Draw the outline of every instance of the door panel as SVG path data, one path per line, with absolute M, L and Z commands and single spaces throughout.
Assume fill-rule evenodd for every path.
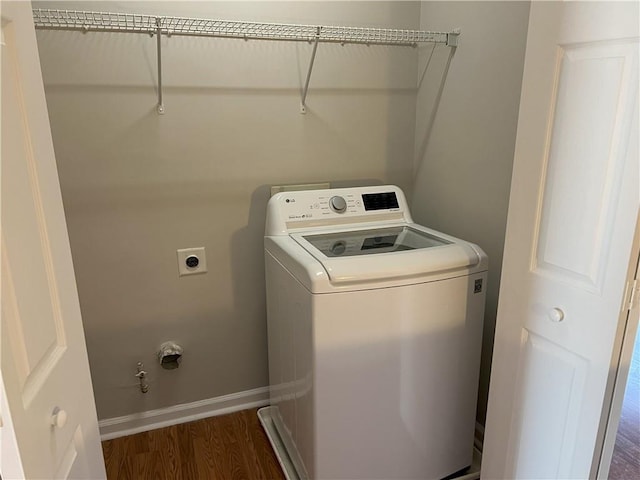
M 5 256 L 4 260 L 8 274 L 8 296 L 2 298 L 13 303 L 15 314 L 8 316 L 6 324 L 14 354 L 19 356 L 20 382 L 24 390 L 23 399 L 27 407 L 57 363 L 65 349 L 64 329 L 47 235 L 47 230 L 37 176 L 37 168 L 28 127 L 28 116 L 21 91 L 14 25 L 10 23 L 2 28 L 5 43 L 3 47 L 2 66 L 3 111 L 15 113 L 24 121 L 5 122 L 2 134 L 11 149 L 11 158 L 3 156 L 2 174 L 8 181 L 3 182 L 2 191 L 5 200 L 12 203 L 2 210 L 2 219 L 4 251 L 11 252 L 11 258 L 19 264 L 12 268 L 10 259 Z M 25 293 L 31 290 L 42 293 L 42 295 L 17 295 L 16 291 Z M 20 208 L 8 208 L 19 204 Z
M 10 416 L 11 435 L 7 435 L 18 451 L 9 458 L 0 457 L 0 470 L 23 471 L 26 478 L 104 478 L 105 474 L 79 306 L 44 94 L 30 4 L 26 2 L 2 2 L 2 66 L 1 113 L 2 117 L 1 172 L 1 258 L 2 332 L 1 345 L 2 391 Z
M 522 392 L 519 401 L 522 405 L 522 413 L 514 424 L 513 438 L 519 438 L 515 458 L 515 470 L 519 472 L 519 478 L 566 478 L 570 471 L 570 463 L 577 433 L 577 426 L 588 366 L 587 360 L 535 334 L 526 331 L 523 354 L 524 374 L 518 390 Z M 547 391 L 536 387 L 543 384 L 558 385 L 557 390 L 553 396 L 547 395 Z M 529 454 L 534 451 L 546 458 L 546 462 L 539 462 L 537 457 Z M 536 415 L 538 409 L 543 409 L 548 413 L 543 417 Z M 538 444 L 541 438 L 545 440 L 543 444 Z
M 485 478 L 589 478 L 599 439 L 599 430 L 623 298 L 636 221 L 640 207 L 640 176 L 638 152 L 638 2 L 571 2 L 531 2 L 531 8 L 505 246 L 481 475 Z
M 600 293 L 606 259 L 604 255 L 609 244 L 619 191 L 620 177 L 626 156 L 634 104 L 633 97 L 637 85 L 632 84 L 637 46 L 628 41 L 618 44 L 597 42 L 589 45 L 572 45 L 559 48 L 558 77 L 554 111 L 549 124 L 551 134 L 543 194 L 535 268 L 536 273 L 550 274 L 559 280 Z

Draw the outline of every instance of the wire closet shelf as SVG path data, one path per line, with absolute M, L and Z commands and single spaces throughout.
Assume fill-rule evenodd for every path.
M 245 39 L 320 42 L 348 43 L 380 45 L 414 46 L 420 43 L 443 43 L 454 47 L 459 32 L 432 32 L 428 31 L 363 27 L 329 26 L 266 23 L 159 16 L 140 14 L 48 9 L 33 9 L 34 24 L 37 29 L 140 33 L 155 34 L 159 31 L 164 35 L 181 35 Z
M 414 47 L 421 43 L 443 44 L 449 47 L 456 48 L 460 31 L 443 32 L 365 27 L 331 26 L 265 23 L 146 15 L 142 14 L 50 9 L 33 9 L 34 28 L 45 30 L 66 30 L 88 32 L 109 32 L 138 33 L 156 35 L 158 74 L 158 113 L 164 113 L 162 93 L 162 51 L 161 37 L 174 35 L 262 40 L 296 41 L 314 43 L 306 79 L 301 98 L 301 113 L 306 113 L 306 99 L 317 48 L 319 43 L 328 43 L 378 45 Z

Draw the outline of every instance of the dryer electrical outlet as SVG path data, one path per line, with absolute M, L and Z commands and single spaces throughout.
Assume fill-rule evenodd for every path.
M 178 249 L 177 252 L 178 266 L 179 276 L 207 273 L 207 267 L 205 251 L 205 247 L 196 247 L 198 248 Z

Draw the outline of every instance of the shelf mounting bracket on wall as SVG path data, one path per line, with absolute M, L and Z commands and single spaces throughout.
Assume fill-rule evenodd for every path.
M 162 33 L 161 22 L 161 18 L 157 17 L 156 20 L 156 37 L 157 47 L 157 67 L 158 89 L 158 95 L 157 114 L 164 114 L 165 112 L 163 102 L 162 77 L 162 60 L 161 39 Z
M 313 67 L 318 45 L 320 37 L 321 30 L 322 26 L 318 26 L 312 52 L 308 70 L 306 80 L 302 94 L 301 103 L 301 113 L 306 115 L 306 99 L 308 91 L 308 88 Z
M 35 29 L 57 30 L 130 33 L 156 35 L 158 76 L 158 96 L 157 111 L 159 115 L 164 113 L 163 95 L 161 38 L 163 34 L 167 36 L 178 35 L 202 37 L 265 40 L 292 41 L 313 43 L 313 49 L 301 100 L 301 113 L 306 113 L 306 101 L 310 79 L 319 43 L 329 43 L 415 47 L 421 43 L 442 44 L 455 49 L 458 45 L 459 29 L 448 32 L 443 32 L 367 27 L 333 26 L 318 26 L 298 24 L 282 24 L 176 17 L 159 17 L 145 14 L 46 9 L 35 8 L 33 12 Z
M 455 47 L 454 48 L 458 46 L 458 39 L 461 33 L 461 28 L 457 28 L 447 33 L 446 42 L 446 46 L 453 47 Z

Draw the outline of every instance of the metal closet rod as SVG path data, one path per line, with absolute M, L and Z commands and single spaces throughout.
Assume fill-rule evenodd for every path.
M 158 113 L 164 113 L 164 106 L 162 100 L 161 35 L 172 36 L 172 35 L 265 40 L 294 41 L 302 41 L 314 44 L 301 101 L 301 112 L 306 113 L 306 97 L 317 49 L 318 43 L 329 43 L 404 46 L 414 47 L 421 43 L 437 43 L 456 48 L 460 31 L 442 32 L 361 27 L 325 26 L 290 24 L 282 24 L 156 16 L 140 14 L 48 9 L 33 9 L 34 24 L 37 29 L 135 33 L 142 33 L 157 36 L 158 86 Z

